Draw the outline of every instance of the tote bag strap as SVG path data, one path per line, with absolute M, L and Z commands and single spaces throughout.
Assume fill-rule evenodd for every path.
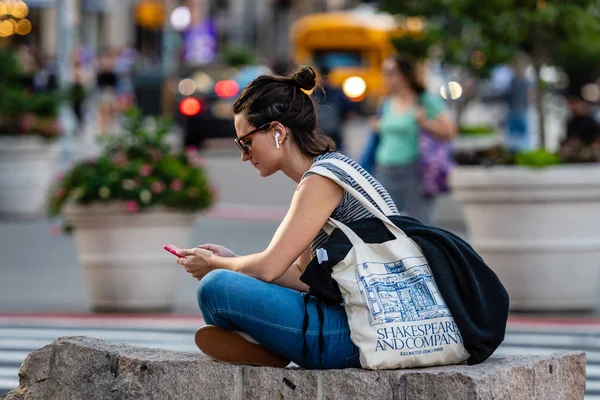
M 390 232 L 398 239 L 405 238 L 406 234 L 394 224 L 376 207 L 354 188 L 341 180 L 331 171 L 321 166 L 314 166 L 309 170 L 315 173 L 326 177 L 334 181 L 351 195 L 377 218 L 386 224 Z M 350 229 L 339 221 L 329 218 L 328 223 L 329 223 L 341 229 L 346 235 Z M 355 235 L 352 235 L 354 239 L 359 238 Z
M 325 164 L 331 164 L 342 170 L 350 176 L 369 196 L 377 205 L 384 215 L 391 215 L 393 212 L 386 201 L 367 179 L 367 178 L 354 168 L 342 160 L 336 159 L 329 159 L 316 162 L 312 166 L 319 166 Z

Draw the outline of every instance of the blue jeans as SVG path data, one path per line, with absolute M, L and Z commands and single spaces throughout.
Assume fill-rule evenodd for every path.
M 322 351 L 322 365 L 319 364 L 319 352 L 318 339 L 320 330 L 315 297 L 311 298 L 307 306 L 309 317 L 309 325 L 306 334 L 308 353 L 306 357 L 301 356 L 304 338 L 302 327 L 305 312 L 304 303 L 304 293 L 261 281 L 243 274 L 224 270 L 213 270 L 200 281 L 197 294 L 199 306 L 206 323 L 230 330 L 244 331 L 266 348 L 287 358 L 301 367 L 309 369 L 322 369 L 360 368 L 359 351 L 350 338 L 350 331 L 346 314 L 343 305 L 321 305 L 324 313 L 324 322 L 321 328 L 324 336 L 324 347 Z

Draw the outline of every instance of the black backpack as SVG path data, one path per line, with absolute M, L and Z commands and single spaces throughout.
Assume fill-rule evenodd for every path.
M 389 219 L 419 245 L 429 265 L 439 290 L 461 333 L 465 348 L 470 354 L 468 364 L 481 363 L 491 356 L 504 339 L 509 309 L 509 299 L 508 294 L 497 276 L 466 241 L 452 233 L 436 227 L 425 225 L 413 218 L 400 216 L 389 216 Z M 308 297 L 312 295 L 324 303 L 342 304 L 342 297 L 339 287 L 331 275 L 332 268 L 346 257 L 353 245 L 339 229 L 335 229 L 322 247 L 327 253 L 327 261 L 320 263 L 317 257 L 313 258 L 299 279 L 310 287 Z M 378 218 L 368 218 L 346 224 L 366 243 L 382 243 L 395 238 Z

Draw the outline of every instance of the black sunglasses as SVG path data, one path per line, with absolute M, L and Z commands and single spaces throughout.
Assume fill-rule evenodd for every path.
M 235 139 L 234 140 L 236 144 L 241 151 L 244 155 L 248 155 L 250 150 L 249 146 L 244 143 L 243 140 L 249 136 L 256 133 L 260 131 L 266 130 L 271 126 L 272 122 L 272 121 L 262 125 L 255 129 L 254 129 L 240 137 Z

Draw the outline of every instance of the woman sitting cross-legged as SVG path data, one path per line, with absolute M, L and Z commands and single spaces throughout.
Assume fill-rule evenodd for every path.
M 309 92 L 316 87 L 316 75 L 312 67 L 301 67 L 288 77 L 264 75 L 258 77 L 247 86 L 234 104 L 236 139 L 243 161 L 249 161 L 263 178 L 281 171 L 297 184 L 289 210 L 267 248 L 261 253 L 239 256 L 219 245 L 209 244 L 186 250 L 178 260 L 192 276 L 200 280 L 197 294 L 201 312 L 207 324 L 196 332 L 196 343 L 203 352 L 220 361 L 242 364 L 283 367 L 291 361 L 305 368 L 331 368 L 360 367 L 358 348 L 352 342 L 346 313 L 343 304 L 317 306 L 315 298 L 307 299 L 308 326 L 304 326 L 306 285 L 299 279 L 317 249 L 329 237 L 322 229 L 330 216 L 345 224 L 374 216 L 334 181 L 311 171 L 311 167 L 317 162 L 365 195 L 365 191 L 335 163 L 344 162 L 363 176 L 387 204 L 393 215 L 398 215 L 398 210 L 384 188 L 358 164 L 336 151 L 333 141 L 321 133 L 316 124 L 317 117 L 315 103 Z

